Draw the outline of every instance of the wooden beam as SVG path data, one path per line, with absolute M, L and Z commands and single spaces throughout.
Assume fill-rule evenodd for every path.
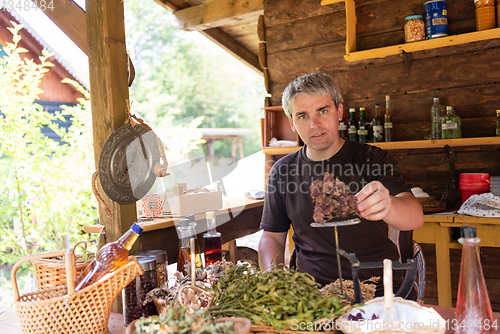
M 87 30 L 87 24 L 85 11 L 81 8 L 72 0 L 51 0 L 53 5 L 52 10 L 45 10 L 44 13 L 68 36 L 84 53 L 88 55 Z M 39 7 L 42 3 L 41 1 L 32 1 Z
M 255 16 L 257 11 L 263 12 L 263 0 L 217 0 L 175 11 L 173 13 L 176 18 L 174 22 L 178 28 L 185 30 L 203 30 L 216 27 L 244 19 L 250 15 Z
M 95 164 L 97 168 L 102 146 L 111 133 L 117 128 L 123 125 L 126 118 L 127 104 L 129 97 L 128 85 L 127 56 L 125 41 L 125 34 L 123 1 L 107 0 L 86 0 L 86 13 L 90 86 L 94 152 Z M 99 191 L 113 214 L 113 219 L 108 218 L 103 209 L 100 207 L 100 223 L 105 225 L 107 242 L 116 240 L 137 220 L 135 204 L 121 205 L 111 201 L 99 186 Z
M 259 74 L 263 76 L 263 70 L 260 65 L 258 58 L 258 56 L 254 54 L 246 48 L 240 44 L 233 38 L 219 28 L 214 28 L 200 31 L 201 34 L 208 38 L 248 66 Z

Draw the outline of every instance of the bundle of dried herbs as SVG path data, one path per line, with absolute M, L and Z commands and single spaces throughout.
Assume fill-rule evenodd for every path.
M 246 266 L 236 266 L 227 270 L 214 287 L 214 294 L 209 312 L 215 317 L 244 317 L 250 319 L 253 324 L 259 325 L 272 326 L 276 329 L 281 329 L 291 326 L 294 320 L 298 323 L 315 321 L 323 319 L 333 319 L 346 311 L 345 306 L 337 296 L 324 297 L 318 289 L 319 285 L 310 274 L 295 272 L 286 267 L 266 272 L 255 271 L 251 268 Z
M 153 316 L 146 318 L 141 318 L 136 321 L 135 326 L 135 334 L 146 334 L 150 333 L 161 334 L 232 334 L 233 332 L 232 328 L 233 322 L 226 322 L 214 323 L 210 315 L 206 311 L 198 310 L 190 314 L 185 308 L 179 305 L 170 305 L 167 312 L 158 316 Z
M 367 302 L 375 297 L 376 287 L 376 283 L 380 280 L 380 276 L 374 276 L 364 281 L 360 282 L 360 286 L 363 302 Z M 325 286 L 319 290 L 325 296 L 339 296 L 343 304 L 350 304 L 349 300 L 341 294 L 340 282 L 340 278 L 335 281 Z M 354 285 L 352 280 L 346 280 L 342 280 L 344 293 L 353 300 L 355 299 L 354 292 Z
M 323 177 L 323 180 L 314 180 L 310 187 L 310 194 L 313 199 L 314 207 L 313 220 L 317 223 L 324 223 L 334 218 L 359 215 L 359 211 L 357 208 L 357 201 L 354 195 L 350 194 L 348 187 L 341 181 L 330 173 L 326 172 Z

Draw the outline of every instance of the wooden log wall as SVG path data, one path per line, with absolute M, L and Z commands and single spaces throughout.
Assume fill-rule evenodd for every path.
M 268 67 L 269 71 L 270 105 L 275 106 L 281 105 L 282 92 L 288 83 L 300 75 L 316 71 L 328 73 L 337 80 L 344 98 L 344 119 L 348 119 L 348 108 L 366 107 L 368 119 L 374 116 L 374 106 L 377 102 L 385 110 L 385 95 L 390 95 L 394 129 L 393 141 L 402 141 L 430 139 L 430 112 L 433 97 L 439 97 L 442 105 L 454 106 L 458 115 L 462 118 L 462 133 L 464 138 L 495 136 L 495 110 L 500 109 L 500 38 L 410 53 L 409 71 L 406 75 L 404 58 L 401 54 L 384 58 L 349 62 L 345 60 L 346 19 L 344 2 L 321 7 L 319 0 L 264 0 L 264 18 Z M 465 172 L 488 172 L 492 175 L 500 175 L 500 145 L 466 148 L 455 148 L 451 155 L 448 148 L 391 151 L 399 163 L 410 186 L 419 186 L 432 195 L 441 196 L 445 188 L 450 187 L 447 208 L 458 208 L 461 203 L 458 175 Z M 357 51 L 404 43 L 404 29 L 405 17 L 424 13 L 424 0 L 356 0 L 357 29 Z M 475 8 L 472 0 L 447 0 L 449 36 L 475 31 Z M 498 291 L 500 287 L 500 275 L 493 274 L 492 281 L 491 291 Z M 455 161 L 455 174 L 450 172 L 450 158 Z M 434 253 L 426 251 L 426 258 L 435 259 Z M 498 311 L 500 300 L 493 300 Z M 497 251 L 494 258 L 498 261 L 500 255 Z M 455 270 L 453 280 L 457 280 Z

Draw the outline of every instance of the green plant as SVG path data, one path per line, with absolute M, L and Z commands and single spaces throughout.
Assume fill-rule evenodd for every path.
M 80 235 L 83 226 L 93 224 L 97 216 L 97 204 L 92 196 L 90 180 L 94 168 L 90 108 L 88 92 L 74 83 L 84 96 L 75 107 L 63 107 L 62 112 L 50 113 L 35 102 L 43 91 L 39 88 L 42 78 L 52 65 L 48 60 L 51 54 L 44 49 L 38 62 L 21 55 L 28 51 L 17 46 L 21 38 L 18 32 L 23 27 L 12 22 L 14 27 L 9 29 L 13 35 L 13 42 L 6 45 L 5 50 L 7 56 L 0 59 L 0 234 L 2 238 L 0 245 L 0 263 L 12 264 L 24 256 L 66 248 L 85 238 Z M 48 126 L 62 138 L 61 144 L 43 135 L 42 126 Z M 67 131 L 61 128 L 54 121 L 70 117 L 73 123 Z

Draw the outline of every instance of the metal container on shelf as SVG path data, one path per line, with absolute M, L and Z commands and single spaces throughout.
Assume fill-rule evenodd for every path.
M 432 0 L 424 3 L 425 11 L 426 33 L 426 39 L 431 39 L 448 36 L 448 30 L 447 9 L 445 0 Z
M 148 250 L 146 251 L 142 251 L 134 254 L 134 256 L 152 256 L 156 258 L 156 263 L 157 281 L 159 287 L 167 283 L 168 281 L 168 261 L 167 252 L 164 250 Z

